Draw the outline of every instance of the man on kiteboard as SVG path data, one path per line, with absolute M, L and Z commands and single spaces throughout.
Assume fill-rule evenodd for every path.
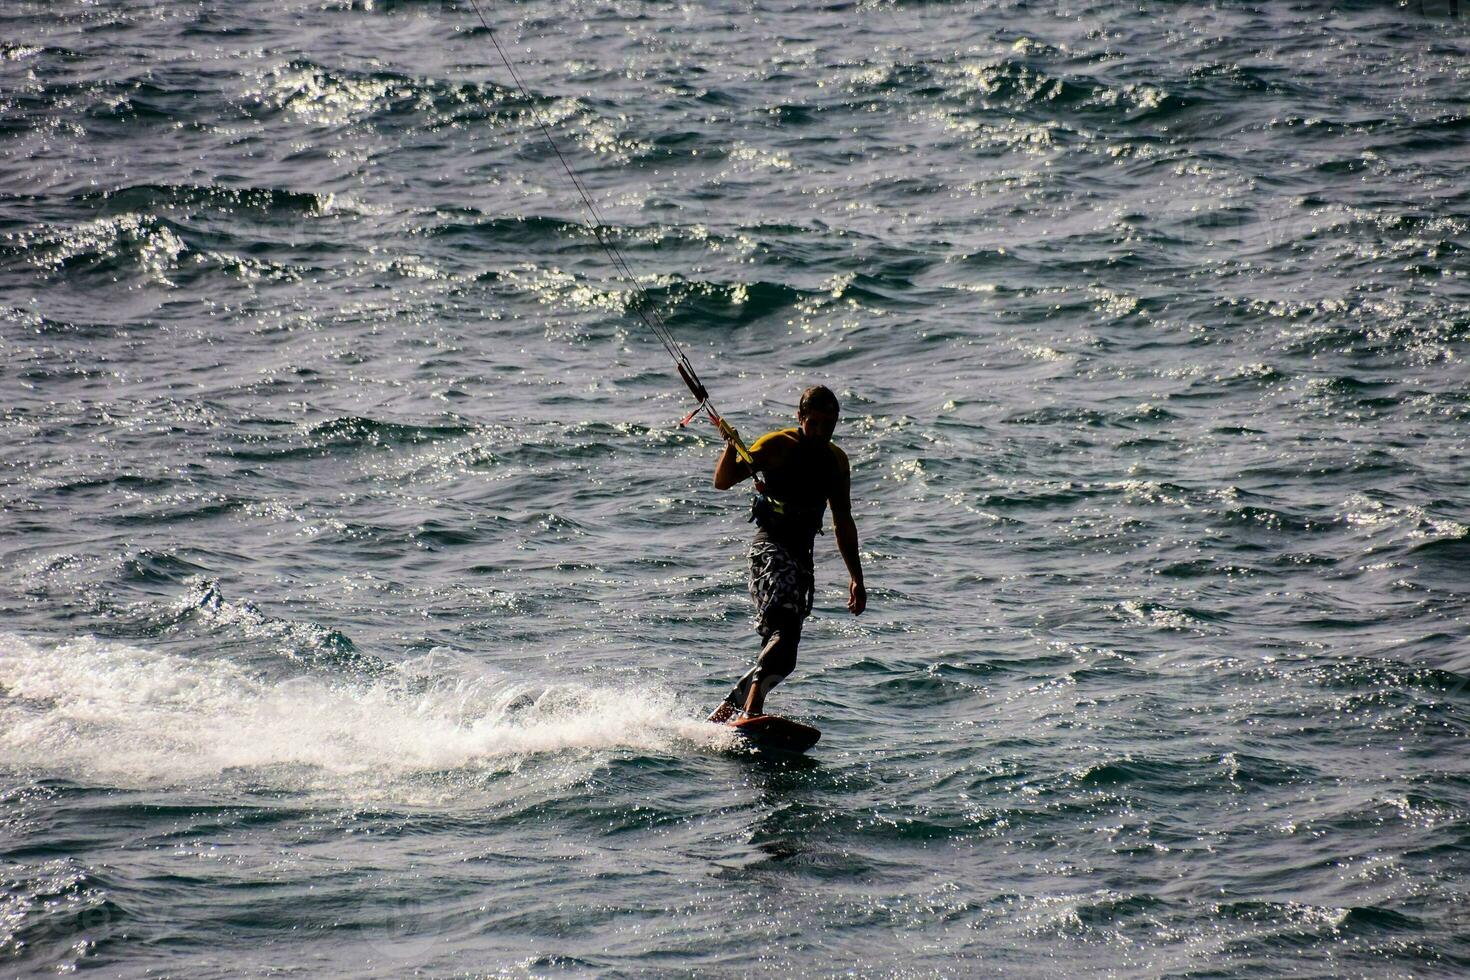
M 748 448 L 754 466 L 741 458 L 735 431 L 720 421 L 725 446 L 715 468 L 714 486 L 725 491 L 757 473 L 752 519 L 758 527 L 749 552 L 749 589 L 757 610 L 757 630 L 764 644 L 753 668 L 743 676 L 711 716 L 710 721 L 725 722 L 733 717 L 762 715 L 765 695 L 794 669 L 802 624 L 811 611 L 814 591 L 813 544 L 827 506 L 831 506 L 835 540 L 850 575 L 848 609 L 856 616 L 865 610 L 866 600 L 856 527 L 851 514 L 849 462 L 845 453 L 830 441 L 839 417 L 839 403 L 832 390 L 817 385 L 802 392 L 797 417 L 799 427 L 766 433 Z

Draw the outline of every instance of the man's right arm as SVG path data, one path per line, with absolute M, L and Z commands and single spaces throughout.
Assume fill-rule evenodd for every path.
M 717 462 L 714 475 L 714 485 L 716 489 L 725 490 L 736 485 L 750 476 L 750 467 L 740 458 L 732 440 L 727 439 L 722 453 Z

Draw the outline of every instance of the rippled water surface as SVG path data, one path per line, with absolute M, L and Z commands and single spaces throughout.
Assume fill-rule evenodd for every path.
M 98 3 L 10 0 L 0 18 L 0 973 L 93 969 L 120 976 L 686 975 L 1459 976 L 1470 970 L 1470 496 L 1465 479 L 1470 427 L 1470 23 L 1441 2 L 686 3 L 479 0 L 527 88 L 517 89 L 470 5 L 445 1 Z M 818 540 L 818 594 L 797 670 L 770 707 L 821 726 L 825 738 L 803 761 L 751 758 L 701 719 L 756 650 L 744 588 L 745 500 L 709 486 L 718 441 L 708 427 L 677 427 L 689 400 L 590 231 L 541 125 L 573 165 L 631 267 L 733 422 L 750 435 L 785 424 L 801 386 L 824 381 L 839 393 L 872 605 L 855 620 L 831 534 Z

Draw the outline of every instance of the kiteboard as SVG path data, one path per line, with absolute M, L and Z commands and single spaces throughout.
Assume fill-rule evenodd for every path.
M 806 751 L 819 740 L 821 733 L 816 728 L 778 716 L 766 715 L 754 715 L 725 723 L 736 733 L 755 747 L 762 749 L 771 749 L 798 754 Z

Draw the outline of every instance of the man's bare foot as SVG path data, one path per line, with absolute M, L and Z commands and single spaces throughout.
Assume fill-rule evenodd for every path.
M 716 723 L 723 723 L 729 720 L 736 712 L 735 706 L 726 700 L 720 704 L 709 717 L 708 721 Z

